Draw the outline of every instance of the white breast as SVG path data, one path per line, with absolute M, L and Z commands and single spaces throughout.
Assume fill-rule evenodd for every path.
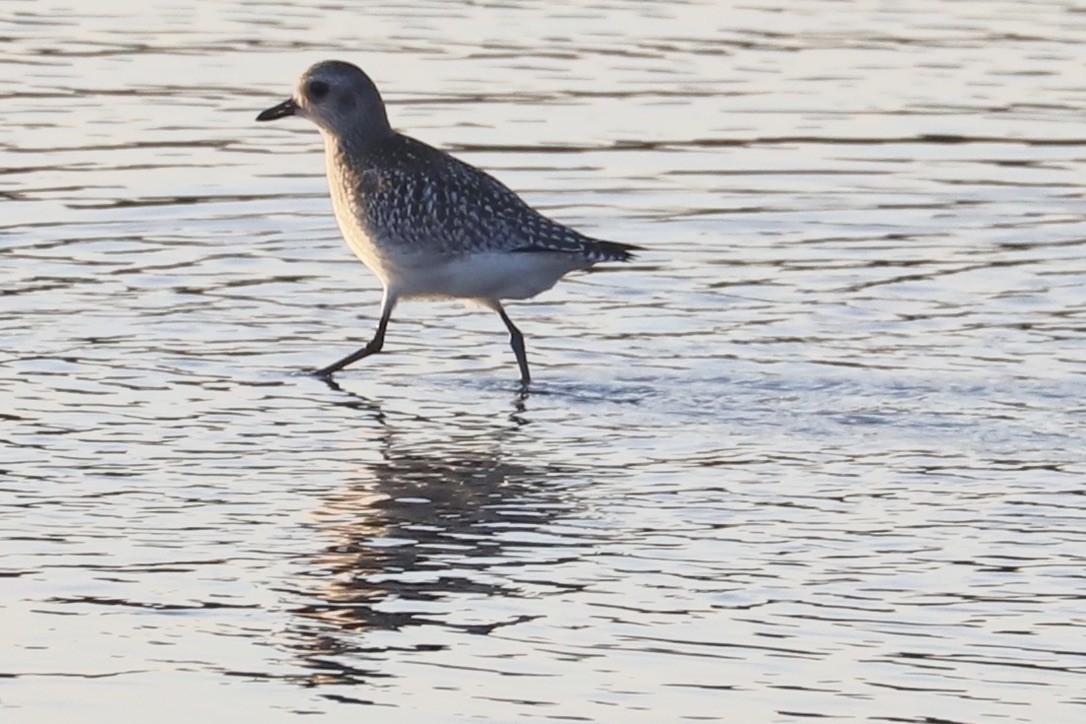
M 362 199 L 358 197 L 358 190 L 345 183 L 336 171 L 331 154 L 327 156 L 329 188 L 334 212 L 341 233 L 352 252 L 379 278 L 383 285 L 387 287 L 390 281 L 390 265 L 387 253 L 383 251 L 376 236 L 366 223 L 361 212 L 362 206 Z

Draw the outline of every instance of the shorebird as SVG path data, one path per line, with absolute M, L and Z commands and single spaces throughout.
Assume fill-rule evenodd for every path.
M 392 129 L 380 93 L 371 79 L 357 66 L 336 60 L 314 64 L 301 76 L 291 97 L 257 115 L 257 122 L 298 115 L 315 123 L 323 137 L 328 181 L 335 218 L 349 248 L 379 278 L 384 290 L 377 332 L 365 346 L 315 373 L 326 380 L 344 367 L 382 350 L 387 326 L 398 300 L 409 298 L 464 299 L 497 312 L 507 329 L 524 386 L 531 382 L 523 335 L 506 313 L 501 301 L 531 298 L 549 289 L 570 271 L 589 269 L 599 262 L 629 261 L 636 246 L 591 238 L 542 215 L 494 177 L 442 151 Z

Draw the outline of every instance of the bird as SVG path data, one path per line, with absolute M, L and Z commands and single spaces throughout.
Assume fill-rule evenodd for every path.
M 569 272 L 589 269 L 600 263 L 630 261 L 638 246 L 592 238 L 540 214 L 495 177 L 443 151 L 392 129 L 379 88 L 361 68 L 346 61 L 332 60 L 314 63 L 300 76 L 290 98 L 256 115 L 261 123 L 296 115 L 315 124 L 323 137 L 327 177 L 334 214 L 347 246 L 376 276 L 383 288 L 380 316 L 373 338 L 363 347 L 314 373 L 327 381 L 346 366 L 383 350 L 386 330 L 398 301 L 413 298 L 466 300 L 498 313 L 507 330 L 519 369 L 521 385 L 526 388 L 531 380 L 523 335 L 505 311 L 502 301 L 528 299 L 548 290 Z

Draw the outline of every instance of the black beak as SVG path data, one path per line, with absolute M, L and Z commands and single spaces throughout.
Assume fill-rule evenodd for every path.
M 294 115 L 297 110 L 297 106 L 292 98 L 285 101 L 262 112 L 256 118 L 257 121 L 269 121 L 289 116 Z

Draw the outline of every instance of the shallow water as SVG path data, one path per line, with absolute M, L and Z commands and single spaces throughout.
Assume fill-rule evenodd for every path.
M 9 0 L 1 85 L 7 133 L 0 135 L 0 392 L 0 631 L 0 711 L 5 721 L 56 722 L 125 719 L 280 721 L 307 712 L 335 721 L 694 720 L 1079 721 L 1086 703 L 1085 511 L 1086 366 L 1086 121 L 1086 8 L 1070 3 L 594 3 L 494 6 L 435 3 L 361 10 L 318 4 L 81 5 Z M 348 368 L 332 388 L 300 372 L 333 362 L 369 338 L 378 313 L 379 285 L 346 251 L 330 215 L 317 134 L 300 120 L 255 125 L 254 114 L 284 97 L 302 68 L 332 56 L 364 65 L 386 93 L 394 125 L 490 170 L 546 212 L 589 233 L 648 247 L 635 265 L 569 280 L 510 313 L 525 332 L 537 383 L 524 399 L 499 319 L 452 304 L 402 304 L 382 355 Z

